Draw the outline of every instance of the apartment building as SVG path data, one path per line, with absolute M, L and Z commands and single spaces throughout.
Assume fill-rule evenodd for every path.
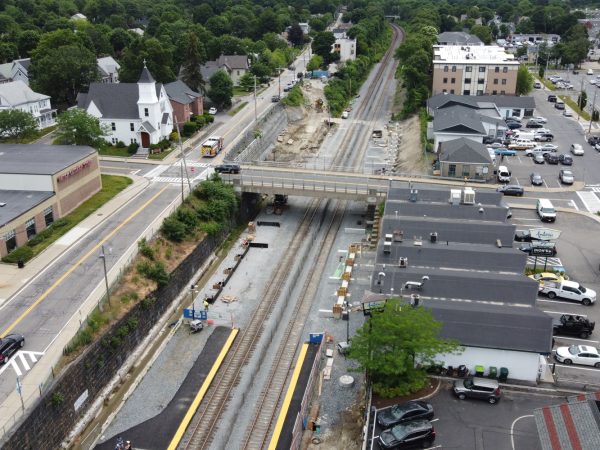
M 436 45 L 434 47 L 432 95 L 443 93 L 462 95 L 516 95 L 516 85 L 519 62 L 514 59 L 514 55 L 506 53 L 503 47 L 495 46 L 446 46 Z

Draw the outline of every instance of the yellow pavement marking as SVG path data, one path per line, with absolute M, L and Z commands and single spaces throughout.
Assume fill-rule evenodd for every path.
M 306 356 L 308 344 L 304 343 L 298 357 L 294 371 L 279 415 L 277 421 L 272 438 L 269 445 L 268 450 L 274 450 L 277 446 L 281 433 L 289 408 L 298 379 L 302 368 L 302 364 Z
M 198 392 L 178 428 L 167 450 L 174 450 L 177 448 L 199 405 L 203 399 L 211 384 L 224 359 L 233 343 L 235 338 L 239 332 L 237 328 L 233 329 L 225 344 Z
M 166 190 L 170 186 L 166 186 L 157 193 L 122 222 L 111 232 L 83 256 L 68 270 L 57 280 L 31 305 L 1 334 L 3 336 L 9 333 L 51 293 L 76 269 L 88 258 L 93 254 L 107 241 L 112 237 L 124 226 L 134 218 L 148 206 Z

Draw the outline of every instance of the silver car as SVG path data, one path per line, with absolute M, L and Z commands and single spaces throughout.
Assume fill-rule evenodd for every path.
M 572 171 L 565 169 L 561 169 L 559 174 L 559 178 L 562 183 L 565 184 L 573 184 L 574 182 L 574 176 Z

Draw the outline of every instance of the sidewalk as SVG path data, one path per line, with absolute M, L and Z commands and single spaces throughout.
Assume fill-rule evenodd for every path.
M 149 185 L 150 181 L 142 177 L 130 176 L 135 181 L 124 190 L 56 241 L 36 257 L 25 264 L 25 268 L 21 269 L 14 265 L 0 264 L 0 307 L 24 286 L 39 275 L 57 258 L 71 246 L 105 220 Z

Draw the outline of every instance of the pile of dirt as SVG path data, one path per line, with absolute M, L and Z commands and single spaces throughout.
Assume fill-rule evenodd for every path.
M 423 174 L 427 174 L 429 169 L 428 164 L 428 159 L 424 157 L 424 151 L 421 144 L 420 137 L 420 124 L 419 117 L 415 115 L 401 122 L 397 126 L 397 130 L 399 138 L 399 143 L 398 150 L 394 164 L 396 171 L 400 173 Z
M 272 160 L 285 162 L 302 160 L 306 157 L 314 155 L 318 153 L 321 145 L 329 130 L 327 109 L 316 106 L 319 100 L 324 101 L 323 83 L 319 80 L 305 80 L 301 87 L 305 102 L 303 106 L 297 107 L 287 107 L 286 112 L 289 124 L 282 132 L 278 138 L 271 156 Z

